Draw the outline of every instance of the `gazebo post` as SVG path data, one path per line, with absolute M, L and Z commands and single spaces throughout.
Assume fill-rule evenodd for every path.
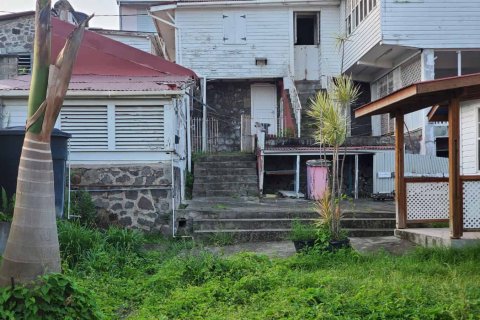
M 406 187 L 404 177 L 404 115 L 400 109 L 395 112 L 395 184 L 396 206 L 396 219 L 397 229 L 405 229 L 406 227 L 407 214 L 406 209 Z
M 463 235 L 463 227 L 462 188 L 460 177 L 459 140 L 459 118 L 460 104 L 458 98 L 454 98 L 450 101 L 448 115 L 449 125 L 448 129 L 449 139 L 448 141 L 449 145 L 449 209 L 450 231 L 452 239 L 460 239 Z

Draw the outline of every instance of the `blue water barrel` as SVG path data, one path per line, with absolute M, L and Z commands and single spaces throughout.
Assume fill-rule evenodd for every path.
M 7 192 L 9 198 L 16 192 L 16 188 L 18 169 L 21 153 L 25 132 L 25 127 L 9 127 L 0 130 L 0 184 Z M 66 175 L 66 161 L 68 157 L 68 140 L 71 136 L 70 134 L 55 128 L 52 133 L 51 141 L 51 145 L 54 173 L 55 203 L 57 217 L 63 217 L 63 212 Z

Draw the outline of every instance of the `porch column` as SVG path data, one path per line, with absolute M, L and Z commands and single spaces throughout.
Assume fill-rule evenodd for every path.
M 402 229 L 406 228 L 407 213 L 406 210 L 406 187 L 404 177 L 404 114 L 398 109 L 395 114 L 395 184 L 396 206 L 396 221 L 398 229 Z
M 454 98 L 450 102 L 448 113 L 449 125 L 448 131 L 449 137 L 448 144 L 449 142 L 449 207 L 450 231 L 452 239 L 460 239 L 463 235 L 463 213 L 462 202 L 463 198 L 462 191 L 462 187 L 460 177 L 459 140 L 459 118 L 460 104 L 458 98 Z

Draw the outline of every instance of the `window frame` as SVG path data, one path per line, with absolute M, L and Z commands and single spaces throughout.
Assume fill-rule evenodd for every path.
M 317 46 L 320 45 L 320 33 L 321 35 L 320 26 L 320 21 L 321 17 L 320 15 L 320 11 L 295 11 L 294 14 L 294 45 L 297 45 L 298 38 L 297 37 L 297 20 L 298 16 L 315 16 L 314 27 L 314 44 L 312 44 Z
M 347 0 L 345 8 L 345 31 L 347 36 L 353 33 L 358 26 L 364 21 L 368 18 L 369 14 L 377 7 L 378 1 L 374 0 Z

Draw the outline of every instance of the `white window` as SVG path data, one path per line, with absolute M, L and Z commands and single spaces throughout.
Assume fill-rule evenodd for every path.
M 394 81 L 393 72 L 389 73 L 378 80 L 376 85 L 377 89 L 377 98 L 379 99 L 386 96 L 394 91 Z
M 347 0 L 346 7 L 346 31 L 347 35 L 351 34 L 358 26 L 361 22 L 365 20 L 370 13 L 377 5 L 378 0 Z
M 224 12 L 222 16 L 223 22 L 223 32 L 224 30 L 223 42 L 226 44 L 246 44 L 247 40 L 247 31 L 246 24 L 247 18 L 246 14 L 241 12 L 230 11 L 228 12 Z

